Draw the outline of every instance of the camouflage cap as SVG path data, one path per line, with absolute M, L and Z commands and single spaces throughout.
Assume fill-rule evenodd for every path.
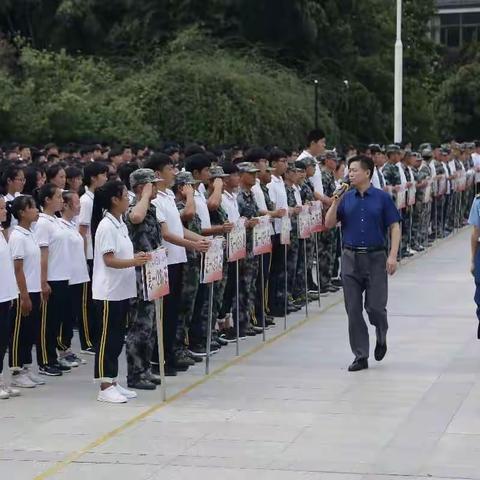
M 427 147 L 425 148 L 423 148 L 421 152 L 422 157 L 427 159 L 428 158 L 432 158 L 433 154 L 431 148 Z
M 141 168 L 131 173 L 129 178 L 131 187 L 132 189 L 137 186 L 146 184 L 151 183 L 155 183 L 161 181 L 160 179 L 156 178 L 154 171 L 151 169 L 145 168 Z
M 394 144 L 391 144 L 387 146 L 386 151 L 387 154 L 392 153 L 401 153 L 400 147 L 398 145 Z
M 209 170 L 212 178 L 224 178 L 229 176 L 230 175 L 226 174 L 221 166 L 211 166 Z
M 200 183 L 200 181 L 194 179 L 192 173 L 187 171 L 181 171 L 176 174 L 175 179 L 175 185 L 188 184 L 192 185 L 195 184 Z
M 297 162 L 300 161 L 305 165 L 305 168 L 312 166 L 316 166 L 318 162 L 312 157 L 305 157 L 300 160 L 297 160 Z
M 260 171 L 253 162 L 242 162 L 238 164 L 237 165 L 240 173 L 256 173 Z M 270 171 L 273 169 L 269 169 Z

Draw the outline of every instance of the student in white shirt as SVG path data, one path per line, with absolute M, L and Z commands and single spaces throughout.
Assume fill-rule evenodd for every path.
M 80 197 L 80 212 L 78 218 L 78 225 L 79 231 L 84 241 L 84 246 L 90 278 L 91 278 L 93 269 L 93 251 L 91 233 L 90 229 L 93 207 L 94 196 L 96 189 L 104 185 L 107 180 L 108 166 L 103 163 L 95 161 L 87 164 L 84 170 L 84 183 L 86 187 L 85 193 Z M 84 283 L 84 291 L 82 294 L 86 301 L 87 308 L 86 313 L 88 320 L 88 336 L 85 329 L 80 337 L 81 347 L 81 353 L 95 355 L 94 346 L 96 340 L 94 337 L 94 319 L 95 317 L 92 300 L 91 283 Z M 87 337 L 91 338 L 89 342 L 86 341 Z
M 30 388 L 46 383 L 31 370 L 32 362 L 32 348 L 35 343 L 38 366 L 42 364 L 41 353 L 41 257 L 40 249 L 30 227 L 38 220 L 39 215 L 35 200 L 30 196 L 20 196 L 11 203 L 11 213 L 18 223 L 11 231 L 9 238 L 9 245 L 14 265 L 15 278 L 19 293 L 19 297 L 14 302 L 12 327 L 13 331 L 10 342 L 9 351 L 9 364 L 12 371 L 12 384 L 26 388 Z
M 90 282 L 89 274 L 85 254 L 83 238 L 78 231 L 77 226 L 74 220 L 78 215 L 80 210 L 80 200 L 77 192 L 71 191 L 65 191 L 62 193 L 63 203 L 62 217 L 60 220 L 61 227 L 68 232 L 68 246 L 70 253 L 69 261 L 70 271 L 70 276 L 68 284 L 68 288 L 70 304 L 70 315 L 65 314 L 64 318 L 63 327 L 60 333 L 61 337 L 61 343 L 67 348 L 64 351 L 64 356 L 68 362 L 86 363 L 86 362 L 71 351 L 71 343 L 73 336 L 73 327 L 78 324 L 79 335 L 81 339 L 81 344 L 93 345 L 92 339 L 90 334 L 87 311 L 86 283 Z
M 162 244 L 167 250 L 170 294 L 164 298 L 164 335 L 165 369 L 167 375 L 175 376 L 177 371 L 184 371 L 196 363 L 188 357 L 177 333 L 179 329 L 179 316 L 182 286 L 182 278 L 183 268 L 187 261 L 186 248 L 198 251 L 206 251 L 208 244 L 202 237 L 195 233 L 191 232 L 183 226 L 180 214 L 177 208 L 174 193 L 169 189 L 174 185 L 175 175 L 175 170 L 172 159 L 167 155 L 163 154 L 156 154 L 146 161 L 144 166 L 154 171 L 157 179 L 161 180 L 158 184 L 158 194 L 152 203 L 156 208 L 157 218 L 160 224 L 163 240 Z M 154 349 L 153 363 L 159 362 L 156 353 L 159 349 Z
M 0 264 L 2 267 L 2 279 L 0 283 L 0 399 L 7 399 L 14 396 L 18 396 L 21 392 L 8 386 L 3 378 L 3 367 L 4 357 L 7 350 L 12 331 L 11 330 L 11 323 L 10 312 L 12 305 L 12 300 L 16 299 L 18 294 L 18 290 L 14 273 L 13 264 L 9 246 L 6 241 L 3 230 L 0 227 Z M 4 198 L 0 194 L 0 223 L 6 221 L 7 217 L 6 203 Z
M 68 288 L 68 283 L 70 276 L 70 268 L 68 260 L 70 255 L 68 233 L 62 226 L 60 219 L 55 215 L 63 209 L 62 189 L 54 184 L 46 183 L 38 192 L 38 201 L 43 211 L 34 227 L 34 235 L 41 250 L 42 317 L 41 344 L 42 363 L 40 367 L 40 374 L 52 376 L 59 376 L 64 372 L 69 372 L 71 368 L 78 366 L 78 362 L 69 362 L 63 354 L 58 358 L 57 349 L 62 353 L 67 351 L 68 347 L 62 343 L 62 331 L 65 318 L 65 312 L 69 311 Z
M 134 253 L 133 245 L 129 237 L 127 228 L 122 218 L 129 206 L 128 191 L 121 181 L 109 181 L 96 190 L 91 223 L 94 248 L 94 262 L 92 282 L 92 295 L 95 302 L 99 334 L 97 341 L 94 376 L 100 383 L 100 390 L 97 397 L 98 401 L 113 403 L 125 403 L 127 399 L 136 397 L 136 393 L 126 389 L 117 383 L 118 369 L 118 359 L 123 347 L 126 330 L 126 324 L 129 307 L 129 300 L 137 295 L 135 267 L 144 265 L 150 259 L 145 252 Z
M 272 255 L 268 289 L 268 311 L 272 316 L 281 317 L 285 315 L 285 272 L 286 268 L 285 261 L 285 247 L 280 244 L 280 235 L 282 222 L 282 218 L 276 218 L 274 225 L 275 233 L 272 237 Z M 287 195 L 283 178 L 288 166 L 286 153 L 280 150 L 275 149 L 270 152 L 269 157 L 270 166 L 274 169 L 272 173 L 272 180 L 268 187 L 270 198 L 273 203 L 276 210 L 280 209 L 288 211 L 288 206 Z

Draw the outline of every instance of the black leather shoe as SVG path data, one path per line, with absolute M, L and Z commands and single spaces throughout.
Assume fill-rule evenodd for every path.
M 368 369 L 368 360 L 364 359 L 358 359 L 360 360 L 355 360 L 348 368 L 349 373 L 350 372 L 354 372 L 366 369 Z
M 128 382 L 128 388 L 134 389 L 137 390 L 154 390 L 156 389 L 156 385 L 148 380 L 146 379 L 140 379 L 137 381 Z
M 374 353 L 375 359 L 375 360 L 380 361 L 385 357 L 387 351 L 387 347 L 386 343 L 384 344 L 380 344 L 377 340 L 377 342 Z
M 160 375 L 152 374 L 154 373 L 150 373 L 148 374 L 147 375 L 147 380 L 152 383 L 156 385 L 160 385 L 161 383 L 161 379 Z

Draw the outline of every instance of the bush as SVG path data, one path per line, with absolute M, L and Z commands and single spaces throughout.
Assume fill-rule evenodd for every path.
M 188 33 L 170 46 L 165 55 L 158 55 L 150 65 L 141 67 L 120 68 L 99 59 L 71 56 L 62 51 L 58 53 L 38 51 L 28 47 L 22 47 L 17 69 L 19 73 L 16 77 L 7 72 L 0 72 L 0 132 L 4 137 L 26 142 L 39 143 L 54 140 L 61 143 L 89 138 L 113 141 L 157 142 L 162 139 L 175 139 L 182 141 L 200 139 L 212 144 L 244 142 L 263 144 L 298 145 L 303 143 L 305 134 L 313 125 L 313 88 L 301 80 L 293 73 L 275 64 L 269 64 L 258 59 L 241 57 L 218 49 L 201 37 Z M 335 132 L 335 127 L 325 111 L 321 109 L 321 124 L 330 133 Z

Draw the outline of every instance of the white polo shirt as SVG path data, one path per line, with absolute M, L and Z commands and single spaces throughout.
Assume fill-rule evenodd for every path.
M 87 248 L 86 252 L 88 261 L 93 259 L 93 250 L 91 234 L 91 223 L 93 208 L 94 193 L 86 189 L 85 193 L 81 196 L 80 201 L 80 213 L 78 217 L 78 225 L 88 227 L 87 238 Z
M 259 179 L 257 179 L 255 184 L 252 188 L 251 190 L 253 194 L 258 207 L 260 211 L 268 211 L 263 190 L 261 188 Z
M 298 206 L 302 206 L 302 202 L 300 188 L 298 185 L 293 185 L 294 193 L 295 198 Z
M 236 223 L 240 217 L 237 200 L 236 196 L 230 192 L 224 191 L 222 194 L 222 199 L 221 206 L 227 212 L 229 222 Z
M 63 218 L 59 220 L 68 233 L 69 247 L 70 254 L 69 258 L 70 274 L 69 285 L 76 285 L 85 283 L 90 281 L 84 248 L 84 243 L 83 238 L 78 231 L 74 221 L 68 221 Z
M 286 191 L 283 179 L 272 174 L 272 181 L 267 185 L 271 201 L 275 204 L 275 209 L 283 209 L 288 210 L 288 204 Z M 281 233 L 281 225 L 282 221 L 279 217 L 274 220 L 274 228 L 276 233 L 279 234 Z
M 0 293 L 0 303 L 9 302 L 17 297 L 18 293 L 18 289 L 14 272 L 13 262 L 9 245 L 8 245 L 0 227 L 0 260 L 1 270 Z
M 168 189 L 164 192 L 159 191 L 156 198 L 151 203 L 156 207 L 157 219 L 160 223 L 166 222 L 168 229 L 171 233 L 183 238 L 184 238 L 184 232 L 180 214 L 177 208 L 174 193 Z M 171 265 L 187 262 L 186 252 L 184 247 L 175 245 L 162 239 L 162 244 L 167 250 L 167 254 L 168 264 Z
M 123 269 L 115 269 L 106 266 L 103 257 L 106 253 L 113 253 L 116 258 L 123 259 L 134 259 L 134 253 L 133 245 L 128 235 L 128 229 L 122 219 L 119 221 L 108 212 L 98 225 L 95 237 L 94 260 L 94 264 L 92 280 L 92 298 L 98 300 L 119 301 L 137 297 L 135 268 L 131 267 Z
M 11 231 L 9 239 L 9 244 L 11 255 L 13 260 L 23 260 L 23 269 L 28 291 L 30 293 L 37 293 L 41 291 L 41 255 L 39 246 L 32 231 L 17 225 Z
M 201 229 L 207 229 L 211 228 L 210 216 L 207 204 L 207 200 L 204 194 L 196 190 L 194 192 L 194 200 L 195 204 L 196 212 L 199 217 L 201 221 Z
M 70 276 L 70 268 L 69 261 L 70 257 L 69 244 L 69 233 L 63 226 L 58 217 L 41 213 L 33 231 L 38 244 L 40 248 L 44 247 L 48 247 L 48 264 L 47 281 L 60 281 L 69 280 Z

